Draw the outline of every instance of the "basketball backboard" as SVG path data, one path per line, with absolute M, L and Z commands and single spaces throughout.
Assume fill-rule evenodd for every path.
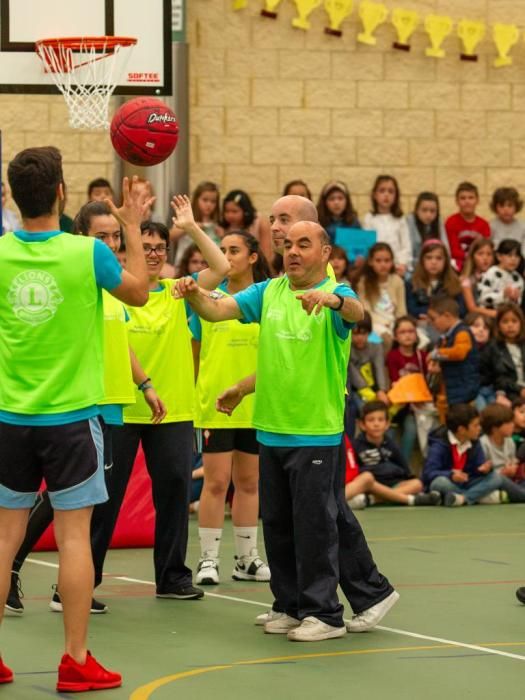
M 35 51 L 34 42 L 42 38 L 97 36 L 105 35 L 135 37 L 137 42 L 126 65 L 125 72 L 114 94 L 138 95 L 143 94 L 166 95 L 171 94 L 172 86 L 171 63 L 171 27 L 172 15 L 171 0 L 0 0 L 0 92 L 31 93 L 57 93 L 58 91 Z

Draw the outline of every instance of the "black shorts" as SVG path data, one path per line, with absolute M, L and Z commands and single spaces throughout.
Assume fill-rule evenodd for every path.
M 87 507 L 108 500 L 104 481 L 102 428 L 97 417 L 68 424 L 55 426 L 19 426 L 0 422 L 0 506 L 8 508 L 31 508 L 44 478 L 53 508 L 65 510 Z
M 202 453 L 215 453 L 230 452 L 234 450 L 254 455 L 259 453 L 259 445 L 256 438 L 256 431 L 253 429 L 232 428 L 234 429 L 202 429 Z

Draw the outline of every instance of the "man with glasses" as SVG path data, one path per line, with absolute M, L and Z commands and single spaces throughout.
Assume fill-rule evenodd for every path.
M 203 591 L 192 586 L 192 573 L 185 563 L 188 534 L 188 517 L 193 443 L 194 372 L 190 334 L 184 301 L 173 298 L 172 291 L 176 280 L 159 278 L 167 258 L 169 231 L 162 223 L 147 221 L 141 224 L 142 241 L 149 277 L 149 299 L 139 314 L 129 306 L 128 332 L 130 345 L 148 378 L 136 389 L 136 403 L 124 409 L 124 426 L 115 428 L 113 443 L 113 472 L 109 490 L 110 501 L 107 509 L 107 526 L 93 542 L 95 560 L 102 561 L 108 548 L 140 442 L 144 451 L 147 468 L 152 481 L 152 493 L 156 516 L 154 551 L 156 594 L 158 598 L 196 599 L 203 596 Z M 209 264 L 198 276 L 199 284 L 212 291 L 228 273 L 229 265 L 221 251 L 195 223 L 189 200 L 186 196 L 175 196 L 172 202 L 175 223 L 191 237 Z M 162 392 L 167 414 L 160 424 L 151 424 L 151 415 L 142 393 L 154 384 L 158 392 Z M 96 584 L 100 583 L 102 572 L 96 571 Z

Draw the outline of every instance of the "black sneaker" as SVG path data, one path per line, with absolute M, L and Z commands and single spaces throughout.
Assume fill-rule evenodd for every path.
M 11 582 L 7 600 L 5 604 L 6 610 L 19 615 L 23 614 L 24 610 L 24 607 L 21 601 L 23 597 L 23 593 L 20 580 L 18 573 L 13 571 L 11 574 Z
M 525 587 L 521 587 L 516 590 L 516 596 L 519 602 L 520 602 L 525 605 Z
M 156 595 L 157 598 L 164 598 L 184 600 L 194 600 L 202 598 L 205 595 L 203 590 L 190 584 L 179 587 L 174 587 L 168 590 L 157 590 Z
M 49 604 L 50 610 L 54 612 L 63 612 L 63 607 L 58 591 L 57 586 L 53 585 L 52 587 L 54 591 L 52 598 Z M 103 603 L 92 598 L 90 612 L 92 614 L 105 614 L 108 610 L 107 605 Z
M 415 495 L 414 501 L 414 505 L 419 506 L 433 506 L 441 504 L 441 496 L 440 492 L 436 491 L 431 491 L 428 493 L 420 493 Z

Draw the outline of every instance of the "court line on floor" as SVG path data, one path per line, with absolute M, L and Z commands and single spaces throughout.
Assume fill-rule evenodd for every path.
M 511 658 L 516 660 L 525 661 L 525 656 L 481 646 L 412 632 L 405 630 L 377 625 L 377 629 L 404 636 L 431 641 L 462 648 L 483 652 L 489 654 Z M 205 592 L 207 597 L 221 599 L 253 605 L 269 609 L 270 604 L 221 594 Z M 155 586 L 155 582 L 124 576 L 116 576 L 112 579 L 127 582 Z M 38 560 L 31 558 L 27 558 L 28 562 L 52 568 L 58 568 L 58 564 Z

